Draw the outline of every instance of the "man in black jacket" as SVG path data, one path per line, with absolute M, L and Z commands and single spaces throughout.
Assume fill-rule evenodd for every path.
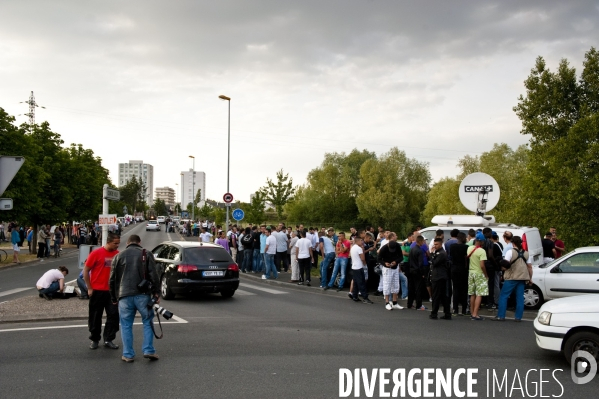
M 439 237 L 434 239 L 434 246 L 435 250 L 431 257 L 431 271 L 432 293 L 432 311 L 429 317 L 432 319 L 438 319 L 437 313 L 442 303 L 444 315 L 441 319 L 451 320 L 450 303 L 448 292 L 448 283 L 449 277 L 447 255 L 443 247 L 443 239 Z
M 118 302 L 123 350 L 122 360 L 128 363 L 133 362 L 135 354 L 133 347 L 133 338 L 132 327 L 136 311 L 141 314 L 143 325 L 143 342 L 142 347 L 144 358 L 152 360 L 158 360 L 153 343 L 153 335 L 152 320 L 154 315 L 152 307 L 152 298 L 156 303 L 160 303 L 160 283 L 153 255 L 140 246 L 141 241 L 139 235 L 131 235 L 128 240 L 126 249 L 113 258 L 109 282 L 110 297 L 114 304 Z M 146 281 L 146 286 L 139 288 L 142 281 Z
M 407 305 L 408 309 L 411 309 L 415 298 L 416 302 L 416 310 L 427 310 L 422 304 L 422 285 L 425 280 L 425 275 L 424 273 L 425 269 L 423 257 L 425 256 L 420 248 L 424 242 L 424 237 L 420 235 L 416 237 L 416 244 L 410 249 L 409 256 L 408 281 L 408 298 Z

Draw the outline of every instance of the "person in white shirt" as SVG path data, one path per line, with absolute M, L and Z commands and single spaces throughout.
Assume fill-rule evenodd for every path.
M 300 232 L 301 237 L 295 245 L 295 253 L 298 261 L 300 272 L 300 281 L 297 285 L 303 285 L 304 283 L 308 286 L 310 286 L 311 279 L 310 276 L 311 264 L 313 263 L 314 259 L 313 251 L 312 247 L 313 245 L 311 240 L 307 238 L 305 231 Z
M 291 278 L 290 282 L 299 282 L 299 265 L 297 259 L 297 252 L 295 246 L 299 239 L 296 232 L 292 231 L 290 234 L 291 238 L 289 242 L 290 256 Z
M 359 302 L 358 295 L 359 293 L 363 298 L 362 303 L 373 304 L 373 302 L 369 299 L 366 285 L 366 281 L 364 273 L 365 258 L 361 243 L 362 245 L 362 238 L 358 236 L 354 236 L 354 243 L 351 248 L 350 253 L 352 264 L 353 288 L 351 295 L 351 299 Z
M 202 228 L 202 232 L 199 237 L 199 241 L 206 243 L 207 243 L 211 242 L 212 236 L 212 234 L 208 232 L 206 228 Z
M 68 273 L 68 269 L 64 266 L 59 266 L 58 269 L 53 269 L 48 271 L 38 280 L 36 284 L 36 288 L 38 289 L 39 295 L 47 300 L 53 300 L 53 295 L 57 292 L 63 292 L 64 288 L 64 278 Z
M 266 265 L 265 274 L 262 275 L 262 279 L 269 279 L 271 272 L 274 279 L 278 279 L 278 273 L 275 266 L 274 260 L 276 253 L 277 242 L 275 236 L 271 234 L 271 228 L 268 226 L 265 230 L 266 239 L 265 254 L 265 263 Z

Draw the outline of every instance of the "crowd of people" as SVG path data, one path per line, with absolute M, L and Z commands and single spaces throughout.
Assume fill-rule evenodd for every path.
M 484 319 L 479 313 L 481 306 L 498 313 L 495 320 L 504 320 L 508 305 L 516 311 L 515 321 L 521 320 L 524 308 L 524 291 L 526 284 L 530 284 L 533 272 L 527 251 L 522 248 L 522 239 L 508 231 L 503 233 L 503 244 L 492 228 L 470 229 L 467 234 L 453 228 L 447 241 L 442 230 L 438 230 L 434 239 L 427 243 L 419 227 L 400 242 L 396 233 L 380 228 L 367 227 L 363 230 L 350 229 L 348 236 L 343 232 L 337 233 L 334 228 L 317 228 L 298 225 L 293 228 L 280 223 L 276 226 L 252 225 L 242 229 L 235 224 L 226 232 L 208 222 L 190 225 L 190 235 L 196 235 L 194 229 L 198 226 L 197 236 L 200 241 L 217 243 L 227 249 L 239 265 L 242 273 L 258 273 L 264 279 L 278 279 L 279 273 L 291 271 L 290 282 L 308 286 L 312 284 L 311 269 L 320 270 L 320 288 L 344 290 L 348 269 L 352 274 L 348 295 L 351 300 L 369 303 L 367 284 L 370 277 L 379 280 L 374 296 L 384 296 L 386 310 L 403 309 L 398 300 L 406 300 L 408 309 L 429 310 L 423 303 L 427 298 L 430 303 L 431 319 L 448 319 L 460 315 L 479 321 Z M 564 253 L 564 246 L 552 228 L 543 241 L 544 256 L 554 258 Z

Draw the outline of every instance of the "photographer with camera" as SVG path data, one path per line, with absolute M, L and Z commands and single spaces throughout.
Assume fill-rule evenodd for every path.
M 144 358 L 152 360 L 158 360 L 153 344 L 154 332 L 152 322 L 154 316 L 153 305 L 160 302 L 159 279 L 153 255 L 140 246 L 141 240 L 138 235 L 131 235 L 127 242 L 127 248 L 116 256 L 113 260 L 109 283 L 110 296 L 114 304 L 118 302 L 123 350 L 122 360 L 129 363 L 134 361 L 135 353 L 133 346 L 133 338 L 132 327 L 136 311 L 141 314 L 143 325 L 143 342 L 142 347 Z

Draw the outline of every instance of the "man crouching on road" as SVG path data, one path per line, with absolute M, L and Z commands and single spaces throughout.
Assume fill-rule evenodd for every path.
M 127 248 L 116 256 L 113 260 L 109 283 L 112 302 L 116 305 L 118 300 L 123 351 L 122 360 L 129 363 L 134 361 L 135 353 L 133 346 L 133 337 L 132 328 L 136 311 L 141 314 L 143 325 L 143 338 L 142 349 L 144 357 L 151 360 L 159 360 L 153 345 L 153 336 L 152 320 L 154 316 L 152 306 L 152 296 L 159 304 L 159 280 L 153 255 L 141 247 L 141 238 L 137 235 L 131 235 L 127 242 Z M 151 283 L 151 287 L 147 288 L 147 282 Z

